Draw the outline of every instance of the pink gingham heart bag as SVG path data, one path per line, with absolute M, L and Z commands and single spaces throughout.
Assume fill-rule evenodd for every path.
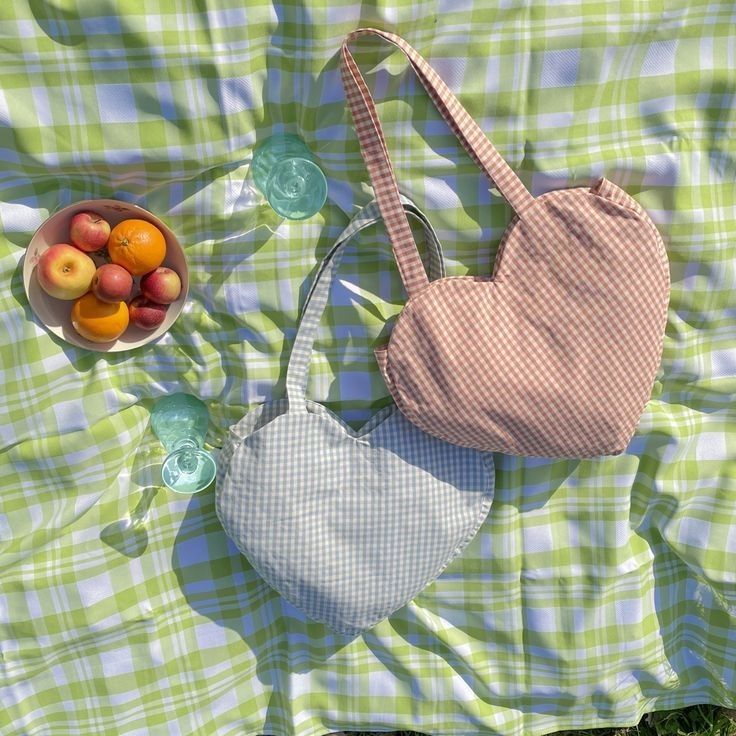
M 368 28 L 351 32 L 342 45 L 342 80 L 363 156 L 391 241 L 399 271 L 409 298 L 394 327 L 388 344 L 375 352 L 384 380 L 399 409 L 412 423 L 432 435 L 458 445 L 508 454 L 579 458 L 622 453 L 630 441 L 650 395 L 661 359 L 669 296 L 669 266 L 663 242 L 652 220 L 637 202 L 605 177 L 592 186 L 553 191 L 534 198 L 437 74 L 413 48 L 396 34 Z M 443 118 L 479 167 L 516 213 L 499 244 L 492 276 L 445 277 L 429 283 L 401 202 L 399 190 L 373 100 L 348 46 L 354 39 L 367 34 L 377 35 L 397 46 L 405 55 Z

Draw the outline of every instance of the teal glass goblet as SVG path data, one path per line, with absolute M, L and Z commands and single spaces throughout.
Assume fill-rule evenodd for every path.
M 203 449 L 204 442 L 209 422 L 209 413 L 205 404 L 193 395 L 182 393 L 174 393 L 158 400 L 154 406 L 151 416 L 151 426 L 154 433 L 161 442 L 168 453 L 162 467 L 162 479 L 167 488 L 179 493 L 192 494 L 201 491 L 208 487 L 216 476 L 216 463 L 212 454 Z
M 327 194 L 327 184 L 324 174 L 316 163 L 310 151 L 302 139 L 292 134 L 277 134 L 268 138 L 254 153 L 252 163 L 253 180 L 272 208 L 280 215 L 288 219 L 299 220 L 309 218 L 318 212 L 325 203 Z

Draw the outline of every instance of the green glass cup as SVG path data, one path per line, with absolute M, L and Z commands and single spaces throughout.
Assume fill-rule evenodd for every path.
M 327 195 L 327 180 L 303 140 L 294 134 L 277 134 L 268 138 L 254 153 L 252 163 L 253 179 L 257 188 L 264 196 L 275 212 L 288 219 L 297 220 L 307 219 L 317 213 L 325 203 Z
M 204 490 L 212 483 L 216 474 L 216 463 L 212 454 L 203 449 L 204 442 L 209 422 L 209 413 L 205 404 L 193 395 L 182 393 L 174 393 L 158 400 L 154 406 L 151 416 L 151 426 L 154 433 L 161 442 L 168 453 L 161 468 L 162 479 L 166 487 L 178 493 L 191 494 Z

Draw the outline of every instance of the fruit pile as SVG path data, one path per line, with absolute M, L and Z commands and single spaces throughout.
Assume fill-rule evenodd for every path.
M 79 335 L 93 342 L 102 343 L 113 341 L 120 337 L 131 324 L 146 330 L 154 330 L 164 321 L 169 305 L 179 297 L 182 288 L 180 276 L 176 271 L 161 265 L 166 255 L 166 241 L 161 231 L 150 222 L 134 218 L 123 220 L 113 227 L 99 214 L 89 211 L 76 213 L 70 222 L 69 243 L 56 243 L 42 253 L 36 267 L 36 277 L 41 288 L 52 297 L 63 300 L 74 300 L 71 312 L 72 326 Z M 89 254 L 106 255 L 106 262 L 99 266 Z M 138 278 L 139 293 L 131 299 L 136 283 Z

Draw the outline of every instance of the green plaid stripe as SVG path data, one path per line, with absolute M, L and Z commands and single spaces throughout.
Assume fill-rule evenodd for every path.
M 736 317 L 733 307 L 736 218 L 734 206 L 734 6 L 729 1 L 480 3 L 464 0 L 347 5 L 215 2 L 184 5 L 168 0 L 34 3 L 18 0 L 0 7 L 0 266 L 6 287 L 0 294 L 0 432 L 0 734 L 320 734 L 330 730 L 411 728 L 432 733 L 541 734 L 565 728 L 632 724 L 646 711 L 708 701 L 735 707 L 736 615 L 736 414 Z M 636 437 L 625 455 L 600 461 L 556 462 L 498 456 L 494 506 L 481 532 L 435 584 L 373 632 L 350 642 L 300 618 L 262 582 L 226 538 L 215 516 L 213 493 L 182 499 L 159 488 L 162 450 L 146 427 L 153 399 L 173 389 L 189 390 L 207 400 L 213 419 L 209 442 L 216 447 L 248 407 L 283 394 L 286 362 L 300 308 L 315 268 L 353 213 L 372 198 L 340 86 L 337 53 L 342 37 L 362 24 L 399 32 L 436 67 L 533 193 L 590 182 L 602 173 L 636 197 L 661 227 L 671 264 L 672 296 L 661 375 Z M 59 342 L 34 323 L 23 291 L 20 264 L 29 237 L 49 212 L 89 197 L 114 197 L 146 205 L 177 231 L 190 261 L 191 301 L 165 341 L 128 354 L 94 355 Z M 366 42 L 356 57 L 379 101 L 386 138 L 403 190 L 427 213 L 443 245 L 449 273 L 487 273 L 510 214 L 447 131 L 402 60 Z M 347 284 L 399 309 L 404 299 L 396 278 L 387 279 L 387 246 L 378 230 L 361 238 L 361 261 L 346 259 L 316 345 L 309 396 L 358 421 L 386 397 L 369 352 L 385 318 Z M 300 133 L 314 151 L 329 180 L 329 204 L 306 223 L 279 223 L 244 185 L 254 144 L 279 129 Z M 347 361 L 340 326 L 357 334 Z

